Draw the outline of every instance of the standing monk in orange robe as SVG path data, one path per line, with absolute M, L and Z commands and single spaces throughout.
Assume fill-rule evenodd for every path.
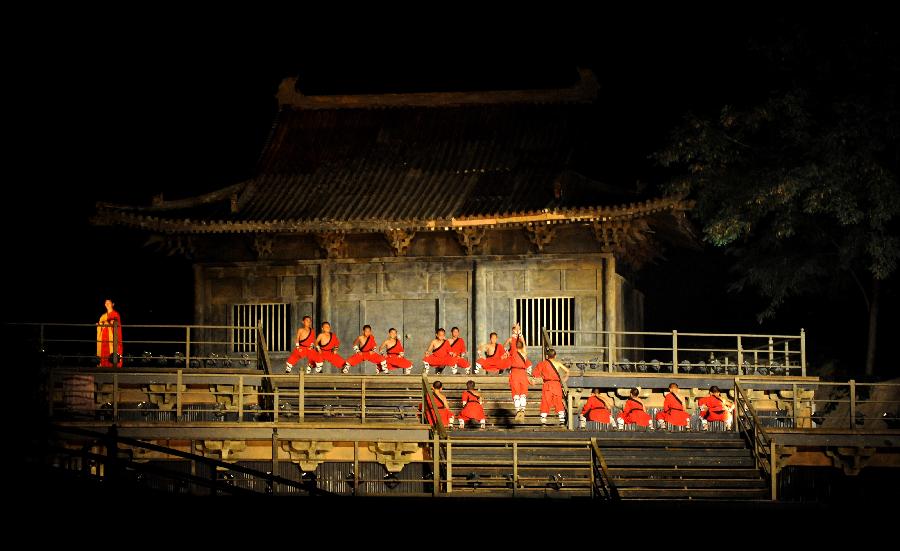
M 510 355 L 510 370 L 509 383 L 516 412 L 515 419 L 518 422 L 523 422 L 525 418 L 529 380 L 528 376 L 531 374 L 530 367 L 525 367 L 530 364 L 527 360 L 524 341 L 519 341 L 515 342 L 516 351 Z
M 663 410 L 657 413 L 656 417 L 658 428 L 663 429 L 673 426 L 687 427 L 690 417 L 686 412 L 682 401 L 678 395 L 679 386 L 674 382 L 669 385 L 669 391 L 665 397 Z
M 122 367 L 123 344 L 122 340 L 121 323 L 121 316 L 114 308 L 114 303 L 109 298 L 104 302 L 107 312 L 100 316 L 97 331 L 97 355 L 100 360 L 100 367 Z M 111 358 L 114 351 L 116 356 Z
M 568 369 L 561 363 L 555 360 L 557 351 L 550 348 L 547 352 L 547 359 L 539 363 L 534 369 L 533 377 L 543 378 L 541 406 L 541 423 L 546 425 L 548 414 L 552 408 L 557 411 L 560 426 L 565 423 L 565 407 L 563 400 L 562 383 L 568 379 Z M 560 375 L 559 370 L 564 372 Z

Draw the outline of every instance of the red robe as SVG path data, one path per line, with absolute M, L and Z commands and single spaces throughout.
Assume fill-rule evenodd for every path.
M 657 413 L 656 420 L 664 420 L 667 424 L 675 426 L 687 426 L 690 416 L 685 412 L 683 404 L 681 400 L 670 391 L 665 397 L 663 410 Z
M 701 398 L 697 401 L 700 406 L 706 405 L 708 407 L 704 410 L 701 410 L 701 417 L 707 421 L 726 421 L 728 413 L 721 399 L 713 395 L 709 395 L 706 397 Z
M 98 323 L 97 334 L 97 355 L 100 359 L 100 367 L 122 367 L 123 344 L 122 340 L 121 323 L 121 319 L 120 315 L 117 311 L 113 310 L 102 315 Z M 114 348 L 119 358 L 115 365 L 111 362 L 110 357 Z M 115 332 L 115 338 L 113 335 L 113 329 Z
M 516 352 L 510 355 L 510 368 L 509 383 L 513 397 L 521 395 L 527 395 L 529 383 L 526 368 L 526 359 L 520 353 Z
M 462 393 L 461 400 L 464 405 L 458 416 L 461 419 L 465 422 L 472 420 L 480 421 L 485 419 L 485 413 L 478 397 L 466 390 Z
M 297 345 L 290 356 L 287 360 L 288 364 L 293 367 L 301 358 L 306 358 L 309 363 L 321 362 L 320 355 L 312 346 L 314 346 L 316 337 L 314 330 L 310 329 L 308 334 L 302 341 L 298 341 Z
M 464 340 L 462 338 L 458 338 L 451 343 L 447 340 L 450 345 L 449 352 L 451 352 L 451 360 L 454 361 L 457 367 L 465 369 L 470 367 L 470 363 L 461 356 L 466 353 L 466 348 Z
M 563 394 L 559 375 L 554 367 L 549 360 L 542 360 L 535 368 L 532 374 L 535 377 L 543 378 L 541 406 L 540 412 L 544 413 L 549 413 L 552 407 L 558 412 L 566 410 L 562 398 Z
M 646 427 L 649 425 L 651 418 L 649 414 L 644 410 L 642 402 L 637 399 L 629 397 L 626 401 L 622 412 L 619 413 L 617 417 L 624 420 L 626 424 L 634 423 L 638 425 Z
M 444 340 L 438 347 L 434 349 L 430 355 L 426 355 L 423 359 L 423 362 L 427 363 L 432 367 L 445 367 L 454 365 L 454 360 L 449 356 L 450 347 L 448 341 Z
M 377 345 L 374 336 L 369 335 L 362 347 L 360 347 L 360 351 L 348 358 L 347 361 L 351 366 L 355 366 L 363 361 L 368 361 L 374 364 L 378 365 L 386 358 L 374 352 Z
M 336 367 L 344 367 L 345 359 L 333 351 L 341 345 L 339 339 L 335 333 L 330 333 L 330 338 L 328 342 L 323 345 L 320 345 L 319 358 L 317 363 L 329 362 Z
M 509 360 L 511 361 L 517 349 L 518 340 L 521 339 L 521 336 L 511 336 L 512 342 L 510 343 L 510 347 L 507 351 L 509 352 Z M 530 367 L 533 365 L 531 361 L 526 359 L 525 362 L 525 368 Z
M 588 421 L 603 423 L 610 423 L 611 421 L 610 411 L 603 400 L 591 394 L 581 412 L 581 415 L 585 416 Z
M 510 364 L 510 358 L 502 358 L 502 356 L 505 351 L 504 347 L 498 343 L 495 348 L 493 355 L 488 356 L 485 350 L 486 357 L 476 362 L 478 364 L 488 371 L 497 371 L 509 368 Z
M 394 345 L 387 349 L 385 355 L 387 367 L 389 370 L 411 368 L 412 366 L 412 362 L 405 358 L 398 355 L 404 351 L 401 341 L 398 336 Z
M 450 422 L 451 412 L 447 403 L 445 403 L 435 394 L 433 398 L 433 402 L 444 427 L 448 426 Z M 429 423 L 432 427 L 435 426 L 435 420 L 431 410 L 425 409 L 421 404 L 419 407 L 421 412 L 424 408 L 426 412 L 426 417 Z

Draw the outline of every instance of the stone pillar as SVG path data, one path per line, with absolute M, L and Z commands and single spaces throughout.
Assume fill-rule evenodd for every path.
M 473 364 L 477 357 L 476 351 L 479 343 L 486 342 L 488 330 L 487 323 L 487 297 L 486 272 L 484 271 L 482 263 L 477 260 L 473 262 L 472 273 L 472 289 L 471 289 L 473 309 L 473 316 L 474 322 L 471 334 L 470 349 L 470 360 Z
M 335 322 L 330 318 L 332 317 L 331 296 L 331 275 L 332 269 L 330 260 L 323 260 L 319 267 L 319 276 L 318 280 L 319 284 L 318 292 L 319 300 L 319 317 L 317 323 L 321 324 L 324 321 Z M 318 333 L 319 329 L 317 326 L 316 330 Z

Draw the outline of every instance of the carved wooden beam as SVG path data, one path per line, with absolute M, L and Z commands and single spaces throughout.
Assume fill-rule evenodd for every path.
M 614 254 L 634 267 L 638 268 L 657 254 L 656 244 L 649 235 L 654 233 L 645 219 L 631 219 L 629 220 L 605 221 L 596 221 L 591 224 L 591 229 L 595 239 L 600 244 L 602 251 Z
M 555 227 L 547 224 L 536 224 L 534 225 L 529 225 L 525 227 L 526 232 L 530 241 L 534 245 L 538 252 L 543 252 L 544 246 L 550 243 L 555 236 Z
M 326 233 L 317 233 L 316 236 L 317 241 L 320 247 L 326 252 L 327 258 L 344 258 L 346 254 L 345 233 L 328 232 Z
M 465 249 L 468 256 L 472 256 L 481 252 L 481 242 L 485 234 L 484 228 L 480 227 L 467 227 L 456 230 L 456 236 L 461 246 Z
M 405 256 L 408 250 L 412 240 L 416 232 L 413 230 L 395 229 L 384 232 L 384 234 L 393 251 L 396 256 Z
M 253 247 L 257 255 L 257 259 L 263 259 L 270 258 L 273 254 L 273 245 L 274 241 L 272 235 L 257 235 L 254 240 Z

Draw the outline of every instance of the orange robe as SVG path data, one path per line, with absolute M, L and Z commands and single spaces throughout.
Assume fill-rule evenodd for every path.
M 451 411 L 448 404 L 443 401 L 435 394 L 434 397 L 433 402 L 444 427 L 447 427 L 450 423 Z M 432 411 L 423 407 L 423 405 L 419 405 L 420 411 L 425 410 L 426 412 L 426 417 L 429 423 L 432 427 L 435 426 L 435 420 Z
M 726 421 L 728 412 L 725 408 L 722 400 L 714 395 L 709 395 L 709 396 L 698 399 L 698 405 L 702 406 L 706 405 L 707 409 L 701 411 L 701 417 L 707 421 Z
M 619 413 L 617 417 L 624 420 L 626 424 L 634 423 L 638 425 L 648 427 L 651 419 L 649 414 L 644 410 L 642 402 L 634 398 L 629 397 L 626 401 L 622 412 Z
M 552 407 L 556 412 L 565 411 L 565 407 L 562 398 L 563 394 L 560 379 L 555 367 L 551 364 L 549 360 L 542 360 L 535 368 L 532 374 L 535 377 L 539 377 L 543 378 L 541 405 L 540 413 L 549 413 Z
M 485 419 L 485 413 L 478 397 L 467 390 L 463 392 L 461 399 L 464 405 L 458 416 L 459 419 L 461 419 L 465 422 L 472 420 L 480 421 Z
M 121 319 L 120 315 L 117 311 L 113 310 L 103 314 L 99 319 L 97 331 L 97 355 L 100 359 L 100 367 L 122 367 L 123 344 L 122 340 L 121 323 Z M 114 348 L 118 356 L 118 360 L 114 366 L 110 358 Z M 115 330 L 115 337 L 112 335 Z
M 433 367 L 446 367 L 454 365 L 455 363 L 449 354 L 450 347 L 446 339 L 438 347 L 434 349 L 430 355 L 426 355 L 423 359 L 423 361 Z
M 611 423 L 611 418 L 610 411 L 603 400 L 591 394 L 581 412 L 581 415 L 585 416 L 586 420 L 594 422 L 605 423 Z
M 462 338 L 458 338 L 451 343 L 448 339 L 450 346 L 449 352 L 453 354 L 450 361 L 454 361 L 456 366 L 464 369 L 470 367 L 470 363 L 461 356 L 466 352 L 465 342 Z
M 485 353 L 486 357 L 475 362 L 480 365 L 487 371 L 497 371 L 509 368 L 510 364 L 510 358 L 502 358 L 502 356 L 505 351 L 504 347 L 498 343 L 495 347 L 494 353 L 489 356 Z
M 374 352 L 377 345 L 373 336 L 369 335 L 362 347 L 360 347 L 360 351 L 348 358 L 347 361 L 351 366 L 355 366 L 363 361 L 368 361 L 374 364 L 378 365 L 386 358 Z
M 314 330 L 310 329 L 309 333 L 303 340 L 298 342 L 297 345 L 290 356 L 287 360 L 287 364 L 293 367 L 302 358 L 306 358 L 309 363 L 321 362 L 320 355 L 312 346 L 314 346 L 316 337 Z
M 334 333 L 330 333 L 330 338 L 328 342 L 320 346 L 319 358 L 317 363 L 322 363 L 326 360 L 336 367 L 344 367 L 345 359 L 333 351 L 341 345 L 339 339 Z
M 405 351 L 398 336 L 396 340 L 395 344 L 386 350 L 386 365 L 389 370 L 411 368 L 412 366 L 412 361 L 398 355 Z
M 664 420 L 667 424 L 675 426 L 687 426 L 690 416 L 685 412 L 683 404 L 681 400 L 670 391 L 665 397 L 663 410 L 657 413 L 656 420 Z
M 526 359 L 520 353 L 516 352 L 510 355 L 510 368 L 509 383 L 513 397 L 521 395 L 527 395 L 529 383 L 526 368 Z

